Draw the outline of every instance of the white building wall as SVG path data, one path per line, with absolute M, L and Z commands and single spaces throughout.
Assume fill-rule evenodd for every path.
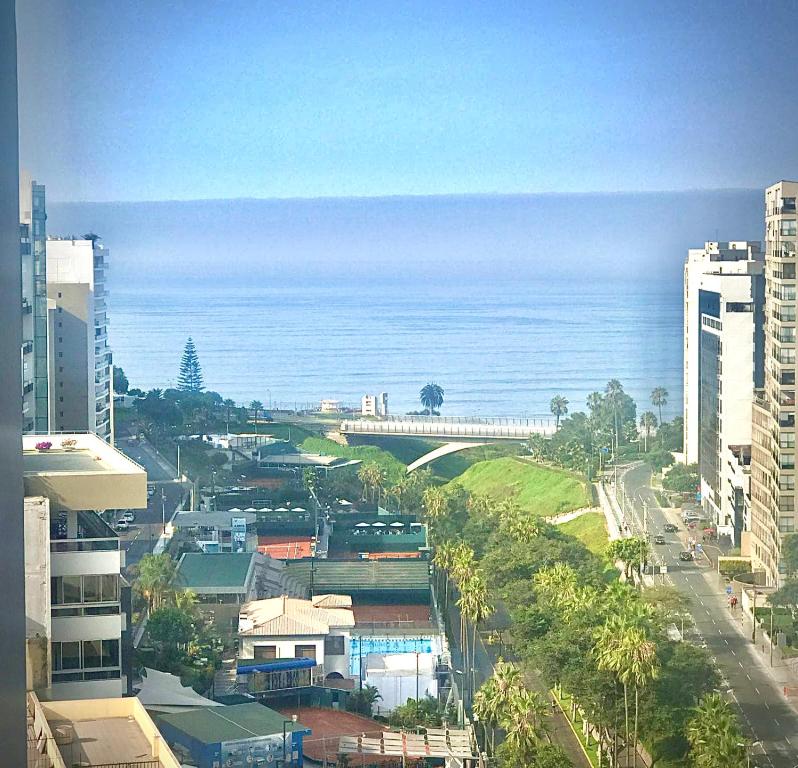
M 316 663 L 324 664 L 324 673 L 338 672 L 344 677 L 349 677 L 350 636 L 348 632 L 331 631 L 331 635 L 344 635 L 344 655 L 324 656 L 324 636 L 298 636 L 284 637 L 244 636 L 240 637 L 240 659 L 254 659 L 256 646 L 276 646 L 277 654 L 277 659 L 291 659 L 296 657 L 295 649 L 297 645 L 314 645 L 316 649 Z
M 703 248 L 689 250 L 684 270 L 684 332 L 683 341 L 684 353 L 683 412 L 684 418 L 685 458 L 686 464 L 698 462 L 699 446 L 699 395 L 700 389 L 699 368 L 701 320 L 699 314 L 699 290 L 712 290 L 721 293 L 721 302 L 747 300 L 733 296 L 750 295 L 750 274 L 761 274 L 764 268 L 764 257 L 759 244 L 745 241 L 707 242 Z M 728 281 L 727 276 L 736 274 L 742 277 Z M 750 403 L 749 399 L 748 416 L 748 428 L 750 437 Z
M 112 615 L 63 617 L 56 617 L 52 619 L 52 641 L 57 642 L 66 642 L 84 640 L 112 640 L 121 638 L 123 619 L 122 614 Z
M 119 574 L 122 566 L 122 552 L 118 550 L 108 551 L 52 553 L 52 576 L 66 576 L 104 574 Z

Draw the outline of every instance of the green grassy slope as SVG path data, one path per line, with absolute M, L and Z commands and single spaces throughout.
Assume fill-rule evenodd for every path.
M 600 556 L 604 555 L 608 542 L 608 537 L 603 513 L 597 512 L 591 512 L 557 526 L 562 532 L 578 539 L 591 551 Z
M 386 477 L 386 482 L 389 486 L 399 481 L 406 473 L 406 465 L 387 452 L 374 446 L 345 446 L 323 437 L 308 436 L 298 445 L 302 450 L 308 452 L 342 457 L 377 463 L 383 470 Z
M 591 505 L 590 496 L 585 482 L 572 473 L 518 460 L 512 457 L 504 457 L 473 464 L 456 481 L 472 493 L 492 496 L 497 499 L 512 499 L 524 509 L 536 515 L 550 516 Z

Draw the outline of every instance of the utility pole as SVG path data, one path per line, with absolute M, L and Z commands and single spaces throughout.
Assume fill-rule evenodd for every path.
M 162 512 L 162 534 L 165 535 L 165 501 L 166 499 L 165 490 L 162 486 L 161 492 Z
M 756 605 L 757 591 L 755 587 L 754 591 L 753 604 L 753 609 L 752 613 L 753 617 L 753 621 L 752 642 L 755 643 L 756 641 Z

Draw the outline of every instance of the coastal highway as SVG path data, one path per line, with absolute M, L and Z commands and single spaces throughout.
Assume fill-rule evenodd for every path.
M 737 705 L 746 736 L 754 746 L 750 749 L 751 765 L 772 768 L 794 768 L 798 763 L 798 715 L 783 693 L 784 668 L 777 674 L 771 674 L 767 656 L 751 642 L 751 623 L 743 625 L 741 608 L 728 608 L 725 584 L 705 557 L 693 562 L 680 562 L 679 553 L 687 548 L 688 535 L 678 513 L 661 510 L 650 486 L 651 473 L 649 466 L 638 463 L 620 472 L 619 483 L 632 504 L 630 525 L 636 533 L 642 533 L 645 510 L 650 535 L 664 532 L 665 523 L 670 522 L 680 526 L 677 533 L 665 534 L 667 545 L 651 546 L 669 568 L 663 582 L 675 587 L 690 599 L 690 614 L 695 625 L 686 638 L 707 648 L 714 658 L 723 679 L 722 687 L 729 699 Z M 663 577 L 655 576 L 655 584 Z

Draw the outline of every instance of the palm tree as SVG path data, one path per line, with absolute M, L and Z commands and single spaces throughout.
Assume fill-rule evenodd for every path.
M 516 666 L 500 659 L 495 665 L 492 677 L 488 679 L 474 696 L 473 708 L 475 713 L 484 724 L 491 728 L 491 754 L 495 749 L 495 727 L 508 718 L 511 701 L 522 685 L 520 672 Z
M 176 576 L 176 562 L 166 553 L 159 554 L 144 554 L 138 565 L 138 575 L 135 585 L 140 594 L 145 597 L 151 610 L 156 610 L 162 606 L 167 596 L 173 587 Z
M 487 586 L 484 576 L 481 571 L 475 569 L 461 588 L 461 595 L 458 604 L 467 623 L 471 623 L 472 632 L 470 658 L 471 679 L 469 688 L 471 697 L 475 688 L 476 648 L 477 633 L 479 624 L 487 618 L 495 611 L 489 600 Z M 468 640 L 466 635 L 466 644 Z
M 358 472 L 358 477 L 362 484 L 364 489 L 364 496 L 370 489 L 371 493 L 371 499 L 373 502 L 378 495 L 378 490 L 381 489 L 384 481 L 384 473 L 381 467 L 375 462 L 371 462 L 362 465 Z
M 621 397 L 624 393 L 623 387 L 619 380 L 615 379 L 611 379 L 607 384 L 605 390 L 605 400 L 609 402 L 613 409 L 613 415 L 615 439 L 615 450 L 617 455 L 619 443 L 618 407 Z
M 646 411 L 640 415 L 640 425 L 644 430 L 645 441 L 644 442 L 644 451 L 647 452 L 647 443 L 651 430 L 657 427 L 659 423 L 654 413 L 650 411 Z
M 551 413 L 556 417 L 556 429 L 559 429 L 560 420 L 562 416 L 568 413 L 568 406 L 569 402 L 563 395 L 555 395 L 550 402 L 550 407 Z
M 687 737 L 691 747 L 690 751 L 693 763 L 698 768 L 743 768 L 747 762 L 745 741 L 742 737 L 737 720 L 730 706 L 719 693 L 710 693 L 704 697 L 695 709 L 694 714 L 687 726 Z
M 424 491 L 422 498 L 422 504 L 427 522 L 434 523 L 444 515 L 447 510 L 448 504 L 447 494 L 443 488 L 439 486 L 431 486 Z
M 254 400 L 250 402 L 249 408 L 254 411 L 255 432 L 258 434 L 259 420 L 259 414 L 263 407 L 262 401 Z
M 190 589 L 182 589 L 174 591 L 173 599 L 175 607 L 192 615 L 196 614 L 196 607 L 198 600 L 197 593 Z
M 662 407 L 667 405 L 669 393 L 665 387 L 656 387 L 651 393 L 650 398 L 652 405 L 659 409 L 659 423 L 662 424 Z
M 499 524 L 509 537 L 519 541 L 527 541 L 540 535 L 542 528 L 540 519 L 528 512 L 521 509 L 520 505 L 508 499 L 499 506 Z
M 531 765 L 539 748 L 544 733 L 543 722 L 548 712 L 547 704 L 541 695 L 522 687 L 516 690 L 510 701 L 507 715 L 501 723 L 506 732 L 506 743 L 516 765 Z
M 443 574 L 444 580 L 444 616 L 448 611 L 449 581 L 449 574 L 452 568 L 455 546 L 449 542 L 445 542 L 436 548 L 433 563 L 439 576 Z
M 420 400 L 422 405 L 430 416 L 434 411 L 440 408 L 444 401 L 444 389 L 435 383 L 427 383 L 420 391 Z

